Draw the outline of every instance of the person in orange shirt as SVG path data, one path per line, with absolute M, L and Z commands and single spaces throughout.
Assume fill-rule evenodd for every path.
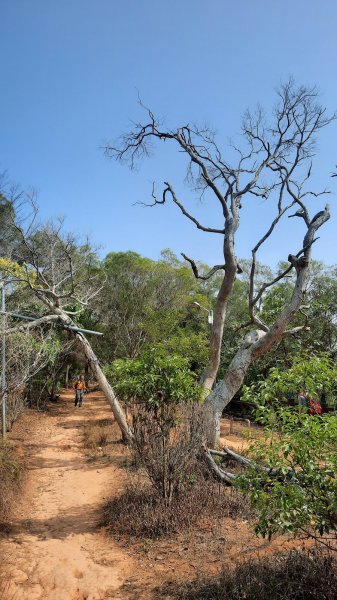
M 83 375 L 77 377 L 73 385 L 73 386 L 75 390 L 75 408 L 77 405 L 81 408 L 83 401 L 83 394 L 84 392 L 87 388 L 85 380 Z

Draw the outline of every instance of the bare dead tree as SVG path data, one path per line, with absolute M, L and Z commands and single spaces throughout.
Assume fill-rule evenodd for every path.
M 81 245 L 77 244 L 74 236 L 64 234 L 62 220 L 45 224 L 38 224 L 38 211 L 36 205 L 30 201 L 30 214 L 19 220 L 13 218 L 12 224 L 15 229 L 20 242 L 17 246 L 15 259 L 21 266 L 21 272 L 16 277 L 22 289 L 27 290 L 39 301 L 42 315 L 32 322 L 12 326 L 6 330 L 6 335 L 17 332 L 26 333 L 40 327 L 53 325 L 63 327 L 76 326 L 75 319 L 99 293 L 105 281 L 100 269 L 97 257 L 87 240 Z M 126 441 L 131 441 L 132 435 L 123 410 L 105 376 L 97 358 L 89 342 L 81 332 L 71 332 L 85 356 L 105 395 L 112 408 L 116 420 Z
M 302 303 L 310 265 L 311 249 L 317 231 L 329 217 L 328 206 L 311 219 L 307 206 L 307 199 L 325 194 L 327 190 L 318 193 L 307 188 L 312 172 L 312 160 L 314 156 L 316 134 L 335 119 L 335 115 L 327 115 L 326 109 L 318 104 L 318 89 L 302 86 L 297 87 L 291 79 L 279 88 L 277 102 L 269 125 L 261 107 L 253 113 L 246 111 L 242 124 L 243 146 L 231 146 L 238 157 L 235 164 L 224 158 L 213 132 L 208 128 L 199 128 L 188 124 L 173 130 L 165 128 L 154 115 L 152 111 L 143 106 L 147 114 L 147 122 L 136 124 L 134 130 L 124 136 L 114 145 L 106 145 L 105 153 L 120 162 L 126 162 L 133 168 L 139 158 L 151 154 L 153 141 L 170 142 L 188 158 L 187 179 L 202 196 L 208 191 L 216 199 L 222 215 L 219 227 L 207 226 L 186 208 L 186 202 L 179 198 L 172 184 L 166 181 L 159 197 L 153 184 L 152 201 L 148 206 L 163 204 L 170 200 L 178 207 L 179 211 L 201 231 L 220 236 L 223 249 L 223 264 L 215 265 L 208 274 L 200 274 L 195 261 L 183 253 L 197 278 L 207 279 L 217 272 L 223 271 L 223 277 L 216 301 L 210 345 L 209 361 L 202 380 L 203 387 L 209 391 L 213 388 L 220 362 L 220 354 L 227 311 L 237 273 L 241 271 L 235 252 L 235 239 L 240 223 L 240 212 L 253 197 L 262 198 L 275 205 L 275 215 L 262 237 L 253 247 L 248 304 L 248 321 L 244 325 L 257 327 L 245 339 L 239 352 L 233 359 L 225 377 L 208 397 L 207 403 L 213 407 L 217 431 L 222 410 L 240 387 L 249 365 L 259 356 L 266 352 L 287 334 L 290 321 Z M 292 216 L 302 218 L 306 231 L 302 245 L 296 255 L 289 255 L 289 267 L 281 274 L 257 289 L 255 280 L 258 250 L 271 236 L 281 220 L 293 208 L 296 212 Z M 260 314 L 261 299 L 266 290 L 286 276 L 293 268 L 297 272 L 293 296 L 288 306 L 278 317 L 271 328 L 262 321 Z

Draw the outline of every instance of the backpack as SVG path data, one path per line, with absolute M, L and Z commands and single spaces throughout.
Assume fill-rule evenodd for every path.
M 315 399 L 311 398 L 309 398 L 308 401 L 308 413 L 313 416 L 316 415 L 321 415 L 322 413 L 322 408 L 320 404 Z

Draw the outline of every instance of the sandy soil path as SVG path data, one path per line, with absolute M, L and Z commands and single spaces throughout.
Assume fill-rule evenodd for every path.
M 81 409 L 73 407 L 72 393 L 63 395 L 47 414 L 41 415 L 31 436 L 24 435 L 23 443 L 28 454 L 28 475 L 24 493 L 13 519 L 9 526 L 7 537 L 2 543 L 7 559 L 7 571 L 10 578 L 6 595 L 2 600 L 99 600 L 123 597 L 120 590 L 134 570 L 132 559 L 126 552 L 114 545 L 111 539 L 107 542 L 97 528 L 101 504 L 114 488 L 118 491 L 118 482 L 121 475 L 118 465 L 112 464 L 103 465 L 88 461 L 83 451 L 82 426 L 85 421 L 112 417 L 103 396 L 97 393 L 90 395 Z

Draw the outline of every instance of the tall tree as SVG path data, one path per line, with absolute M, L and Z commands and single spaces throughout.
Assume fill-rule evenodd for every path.
M 151 110 L 146 109 L 148 120 L 138 124 L 116 144 L 106 146 L 106 154 L 121 162 L 128 161 L 133 168 L 138 158 L 149 154 L 152 141 L 171 142 L 188 160 L 188 179 L 201 194 L 211 193 L 218 203 L 222 214 L 219 227 L 205 225 L 188 209 L 186 203 L 178 196 L 172 183 L 165 181 L 160 197 L 156 193 L 153 185 L 151 206 L 172 201 L 184 216 L 203 232 L 220 236 L 223 249 L 223 264 L 215 265 L 207 274 L 200 274 L 194 259 L 182 254 L 191 266 L 196 278 L 208 279 L 216 273 L 222 272 L 222 279 L 215 306 L 208 364 L 203 377 L 203 385 L 208 390 L 212 389 L 219 368 L 224 327 L 237 273 L 242 271 L 235 253 L 235 241 L 240 222 L 240 212 L 255 197 L 272 202 L 275 207 L 275 215 L 258 241 L 253 243 L 247 311 L 250 317 L 245 326 L 255 325 L 256 329 L 248 334 L 229 366 L 225 376 L 209 396 L 207 402 L 214 409 L 216 429 L 219 433 L 219 422 L 222 411 L 240 387 L 250 365 L 286 335 L 290 321 L 303 303 L 303 296 L 308 280 L 311 251 L 318 230 L 330 217 L 328 205 L 313 217 L 308 214 L 307 197 L 321 195 L 307 187 L 311 176 L 316 134 L 334 119 L 335 115 L 329 116 L 319 103 L 317 89 L 303 86 L 297 87 L 293 81 L 289 81 L 278 89 L 278 99 L 269 124 L 261 108 L 252 113 L 247 110 L 242 123 L 243 145 L 233 147 L 239 158 L 234 162 L 224 156 L 213 132 L 208 128 L 200 128 L 187 125 L 172 130 L 162 126 Z M 306 232 L 297 254 L 289 254 L 288 260 L 289 266 L 277 277 L 257 286 L 256 269 L 258 252 L 274 231 L 282 219 L 292 208 L 296 211 L 290 215 L 302 219 Z M 290 301 L 270 327 L 261 319 L 261 300 L 266 290 L 286 276 L 293 269 L 297 272 Z

